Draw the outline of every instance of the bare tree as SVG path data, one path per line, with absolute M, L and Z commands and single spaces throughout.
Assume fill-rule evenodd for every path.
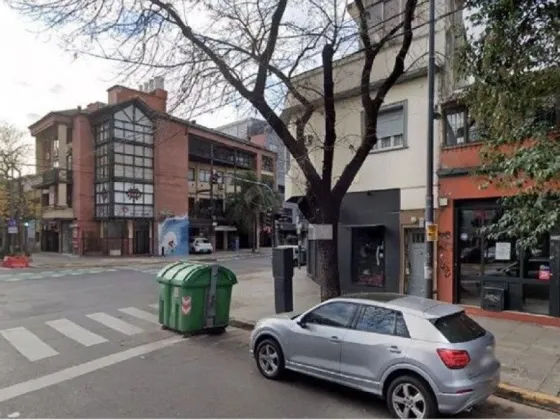
M 137 74 L 142 71 L 164 76 L 173 86 L 175 109 L 199 109 L 221 97 L 221 105 L 240 100 L 256 109 L 279 135 L 301 170 L 308 186 L 306 195 L 308 205 L 302 207 L 302 212 L 311 223 L 327 225 L 332 228 L 332 239 L 318 241 L 318 275 L 323 300 L 340 294 L 336 234 L 342 200 L 367 156 L 377 141 L 376 128 L 378 113 L 386 95 L 405 70 L 404 63 L 412 41 L 412 23 L 417 0 L 407 0 L 392 29 L 377 32 L 369 26 L 368 11 L 364 0 L 354 0 L 354 18 L 349 18 L 347 0 L 223 0 L 169 1 L 157 0 L 10 0 L 10 4 L 25 15 L 40 21 L 56 32 L 68 47 L 79 53 L 83 52 L 124 63 L 127 74 Z M 335 182 L 332 177 L 337 138 L 335 101 L 337 60 L 358 40 L 363 68 L 357 84 L 364 112 L 365 134 L 355 149 L 354 155 Z M 311 118 L 319 111 L 324 119 L 324 135 L 319 143 L 322 153 L 322 168 L 312 162 L 305 139 L 306 129 Z M 390 72 L 373 93 L 370 79 L 375 61 L 382 49 L 396 39 L 399 44 Z M 299 84 L 297 75 L 318 65 L 322 67 L 322 82 L 317 89 Z M 282 119 L 276 111 L 286 94 L 299 111 L 291 123 Z
M 15 217 L 28 213 L 28 203 L 25 196 L 22 194 L 21 177 L 21 173 L 25 164 L 25 160 L 29 152 L 29 146 L 23 141 L 24 133 L 14 126 L 4 122 L 0 122 L 0 223 L 2 234 L 2 243 L 5 248 L 7 244 L 7 231 L 5 223 L 6 219 Z

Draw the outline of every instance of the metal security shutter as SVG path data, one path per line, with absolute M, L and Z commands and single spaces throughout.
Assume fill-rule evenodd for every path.
M 377 134 L 378 138 L 388 137 L 389 136 L 402 135 L 404 132 L 404 110 L 403 106 L 386 111 L 381 111 L 378 116 L 377 127 Z

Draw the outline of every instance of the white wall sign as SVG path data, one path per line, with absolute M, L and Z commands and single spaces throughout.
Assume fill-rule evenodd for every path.
M 329 224 L 310 224 L 308 228 L 308 240 L 333 240 L 333 226 Z
M 496 242 L 495 249 L 495 260 L 509 261 L 511 258 L 511 243 L 507 242 Z

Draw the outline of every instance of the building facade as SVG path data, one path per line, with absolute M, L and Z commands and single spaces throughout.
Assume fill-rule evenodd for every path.
M 285 189 L 285 177 L 286 173 L 289 168 L 289 155 L 283 142 L 276 133 L 265 121 L 255 118 L 248 118 L 215 128 L 219 131 L 238 138 L 243 141 L 263 147 L 276 155 L 276 163 L 266 159 L 263 162 L 263 168 L 266 167 L 269 172 L 274 172 L 276 181 L 274 185 L 278 192 L 284 197 Z
M 480 188 L 483 181 L 476 173 L 480 163 L 481 144 L 476 123 L 469 116 L 468 109 L 452 101 L 443 108 L 444 135 L 440 153 L 439 170 L 439 190 L 440 212 L 438 220 L 439 234 L 437 253 L 437 295 L 440 300 L 465 305 L 472 311 L 498 317 L 556 325 L 560 325 L 560 288 L 558 275 L 550 275 L 551 265 L 551 233 L 543 235 L 539 244 L 532 249 L 520 249 L 515 238 L 493 238 L 481 231 L 482 227 L 492 224 L 499 219 L 503 211 L 499 203 L 501 197 L 517 193 L 492 186 Z M 504 305 L 491 311 L 481 311 L 487 288 L 502 291 Z
M 201 138 L 210 143 L 233 142 L 225 135 L 167 114 L 167 93 L 160 78 L 155 78 L 140 91 L 117 85 L 108 89 L 108 104 L 94 103 L 84 108 L 51 112 L 29 127 L 36 140 L 36 169 L 41 178 L 36 188 L 41 191 L 42 216 L 41 227 L 41 250 L 66 253 L 115 255 L 154 254 L 159 253 L 158 224 L 169 217 L 187 217 L 189 213 L 189 167 L 191 139 Z M 252 146 L 256 170 L 262 162 L 261 149 Z
M 360 169 L 342 203 L 338 232 L 338 249 L 341 286 L 344 291 L 375 290 L 414 293 L 423 286 L 424 254 L 424 209 L 426 190 L 426 161 L 428 110 L 427 73 L 427 25 L 421 25 L 428 21 L 427 8 L 419 6 L 413 26 L 417 27 L 405 64 L 406 71 L 388 93 L 378 116 L 377 127 L 378 142 Z M 356 53 L 337 61 L 334 66 L 337 137 L 345 142 L 336 148 L 333 169 L 333 184 L 353 156 L 365 132 L 359 84 L 363 61 L 363 53 Z M 437 15 L 436 30 L 436 105 L 454 89 L 453 53 L 459 41 L 454 33 L 462 24 L 460 8 L 451 0 L 438 0 L 436 4 Z M 370 86 L 373 95 L 388 75 L 400 46 L 400 42 L 389 42 L 378 55 L 372 70 Z M 306 138 L 310 159 L 317 169 L 321 167 L 323 158 L 320 143 L 324 134 L 324 118 L 319 109 L 309 121 Z M 379 25 L 379 17 L 386 31 L 396 22 L 388 18 L 403 11 L 404 3 L 398 0 L 366 2 L 372 26 Z M 305 195 L 306 184 L 297 163 L 293 162 L 286 180 L 286 198 L 295 202 Z M 320 68 L 303 74 L 295 82 L 322 88 L 322 72 Z M 282 116 L 293 122 L 301 110 L 289 100 Z M 312 244 L 310 240 L 310 274 L 314 276 Z M 435 121 L 436 144 L 440 142 L 441 131 Z M 437 173 L 434 173 L 434 191 L 437 206 Z M 354 6 L 349 5 L 351 15 L 355 15 Z M 438 160 L 437 147 L 433 159 Z

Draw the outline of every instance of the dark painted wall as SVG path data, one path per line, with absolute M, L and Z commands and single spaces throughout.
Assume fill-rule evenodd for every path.
M 396 189 L 376 191 L 349 193 L 345 196 L 342 202 L 338 232 L 338 248 L 340 283 L 343 292 L 378 291 L 399 292 L 400 250 L 400 219 L 399 215 L 400 209 L 400 190 Z M 385 288 L 376 288 L 352 284 L 352 227 L 358 225 L 385 225 Z

